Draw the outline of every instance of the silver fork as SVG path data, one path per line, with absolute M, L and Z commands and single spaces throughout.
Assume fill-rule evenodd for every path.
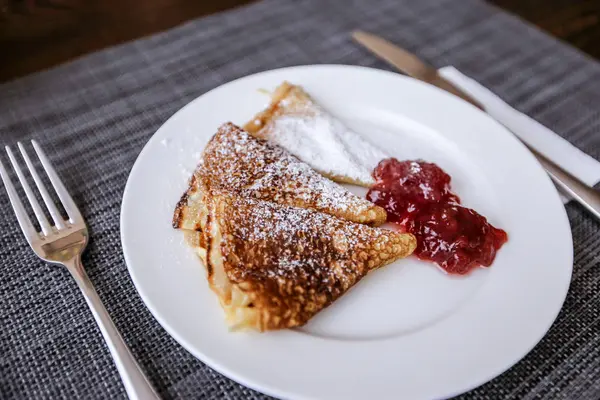
M 41 229 L 38 233 L 32 224 L 22 203 L 1 161 L 0 162 L 0 174 L 18 221 L 27 241 L 38 257 L 49 263 L 63 265 L 69 271 L 79 287 L 99 327 L 113 358 L 130 400 L 159 399 L 117 330 L 87 275 L 81 261 L 81 255 L 88 243 L 88 231 L 83 217 L 43 151 L 36 141 L 32 141 L 33 147 L 63 207 L 69 216 L 68 220 L 64 220 L 35 169 L 23 145 L 19 141 L 18 146 L 27 167 L 53 220 L 54 226 L 50 225 L 40 205 L 30 187 L 10 147 L 6 146 L 7 153 Z

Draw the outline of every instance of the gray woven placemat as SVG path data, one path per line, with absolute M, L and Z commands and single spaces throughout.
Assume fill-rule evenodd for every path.
M 389 68 L 351 42 L 348 31 L 358 28 L 380 34 L 413 51 L 436 66 L 452 64 L 595 157 L 600 159 L 600 66 L 596 62 L 481 1 L 424 1 L 266 0 L 250 6 L 195 21 L 155 36 L 99 52 L 57 68 L 0 86 L 0 137 L 3 144 L 36 137 L 43 145 L 89 221 L 92 240 L 84 258 L 90 276 L 122 334 L 154 384 L 165 398 L 265 398 L 223 377 L 196 360 L 166 334 L 144 306 L 130 281 L 122 255 L 119 234 L 120 203 L 128 173 L 144 143 L 169 116 L 199 94 L 240 76 L 283 66 L 317 63 L 343 63 Z M 77 289 L 65 271 L 47 266 L 35 257 L 17 228 L 3 189 L 0 195 L 0 365 L 0 398 L 23 399 L 126 398 L 117 372 L 92 318 Z M 516 398 L 600 399 L 600 291 L 599 224 L 571 203 L 567 208 L 574 235 L 575 263 L 570 293 L 556 323 L 538 346 L 509 372 L 463 396 L 470 399 Z M 390 393 L 390 398 L 401 398 L 400 394 Z

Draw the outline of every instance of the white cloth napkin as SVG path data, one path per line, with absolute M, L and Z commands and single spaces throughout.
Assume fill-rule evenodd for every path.
M 588 185 L 593 186 L 600 181 L 600 163 L 568 142 L 560 136 L 538 122 L 513 108 L 492 92 L 474 80 L 466 76 L 452 66 L 447 66 L 438 70 L 440 75 L 470 95 L 484 106 L 487 112 L 495 119 L 503 124 L 525 142 L 553 161 Z M 565 203 L 571 200 L 561 193 L 561 197 Z

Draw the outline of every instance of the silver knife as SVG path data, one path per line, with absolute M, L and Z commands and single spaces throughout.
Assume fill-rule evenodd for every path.
M 405 74 L 419 80 L 426 82 L 455 95 L 472 104 L 485 112 L 485 107 L 469 95 L 439 75 L 438 71 L 432 66 L 428 65 L 413 54 L 375 35 L 360 31 L 354 31 L 352 35 L 356 41 L 381 58 Z M 524 143 L 537 159 L 546 171 L 554 183 L 574 200 L 578 202 L 583 206 L 593 215 L 600 220 L 600 193 L 566 171 L 561 167 L 528 145 Z

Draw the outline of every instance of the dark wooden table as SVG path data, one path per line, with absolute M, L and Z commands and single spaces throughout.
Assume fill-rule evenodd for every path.
M 56 65 L 93 51 L 170 28 L 190 19 L 249 3 L 249 0 L 0 0 L 0 82 Z M 600 0 L 489 0 L 495 4 L 514 13 L 600 60 Z

